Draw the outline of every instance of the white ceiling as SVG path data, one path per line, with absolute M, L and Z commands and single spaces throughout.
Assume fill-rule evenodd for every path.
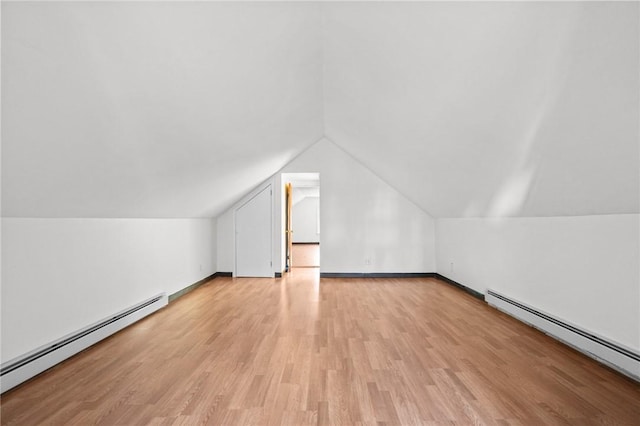
M 639 212 L 639 24 L 638 3 L 563 3 L 495 2 L 380 3 L 333 3 L 325 5 L 325 134 L 435 217 L 486 216 L 544 216 Z
M 2 82 L 3 216 L 53 217 L 213 217 L 323 136 L 320 16 L 319 4 L 274 3 L 138 2 L 2 3 Z
M 638 3 L 444 2 L 414 3 L 292 3 L 128 2 L 2 3 L 2 204 L 4 216 L 51 217 L 213 217 L 325 135 L 429 213 L 437 217 L 574 215 L 639 212 L 639 106 L 640 85 Z
M 282 179 L 287 183 L 291 183 L 292 187 L 296 188 L 311 187 L 319 187 L 320 183 L 320 177 L 319 173 L 315 172 L 308 172 L 306 173 L 282 173 Z
M 313 186 L 295 187 L 295 185 L 292 189 L 292 205 L 295 205 L 307 198 L 319 198 L 320 196 L 319 186 Z
M 290 183 L 292 186 L 292 205 L 294 205 L 309 197 L 314 197 L 318 198 L 320 195 L 320 174 L 317 172 L 308 172 L 304 173 L 282 173 L 282 183 Z

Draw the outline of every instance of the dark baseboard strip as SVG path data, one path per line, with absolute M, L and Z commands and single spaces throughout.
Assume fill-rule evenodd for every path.
M 440 274 L 431 272 L 432 273 L 343 273 L 321 272 L 320 275 L 321 278 L 436 278 L 456 287 L 459 288 L 477 298 L 484 301 L 484 294 L 481 293 L 446 277 Z
M 216 273 L 215 273 L 207 277 L 176 292 L 168 296 L 168 302 L 170 303 L 174 301 L 180 297 L 194 290 L 201 285 L 207 282 L 216 277 Z
M 170 303 L 174 301 L 184 295 L 194 290 L 198 287 L 207 282 L 217 277 L 231 277 L 233 273 L 229 272 L 217 272 L 197 282 L 186 287 L 168 296 L 168 302 Z
M 437 273 L 343 273 L 321 272 L 320 275 L 321 278 L 421 278 L 430 277 L 432 278 L 437 277 Z
M 437 278 L 449 284 L 459 288 L 477 298 L 483 301 L 485 300 L 485 298 L 484 294 L 470 288 L 466 286 L 448 278 L 440 274 L 436 274 L 436 278 Z
M 318 245 L 321 243 L 317 242 L 292 242 L 292 245 Z

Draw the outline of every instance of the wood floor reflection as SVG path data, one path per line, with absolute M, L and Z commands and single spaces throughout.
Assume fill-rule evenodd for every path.
M 319 244 L 298 244 L 294 243 L 292 246 L 292 267 L 320 267 L 320 248 Z
M 2 396 L 1 406 L 2 424 L 30 425 L 41 424 L 291 424 L 373 425 L 392 424 L 508 424 L 529 425 L 552 424 L 640 424 L 640 386 L 571 349 L 493 309 L 456 288 L 435 279 L 318 279 L 316 269 L 300 269 L 281 279 L 244 279 L 216 278 L 162 310 Z

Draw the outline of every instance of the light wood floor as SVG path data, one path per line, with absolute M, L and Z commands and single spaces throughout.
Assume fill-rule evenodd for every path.
M 399 424 L 498 424 L 531 425 L 554 424 L 640 424 L 640 386 L 447 284 L 431 279 L 317 279 L 313 270 L 300 269 L 283 279 L 216 279 L 174 302 L 168 307 L 2 396 L 1 406 L 2 424 L 32 425 L 39 424 L 291 424 L 376 425 Z
M 292 246 L 292 251 L 291 255 L 292 263 L 292 267 L 320 267 L 320 260 L 319 255 L 320 253 L 319 244 L 295 244 L 295 242 Z

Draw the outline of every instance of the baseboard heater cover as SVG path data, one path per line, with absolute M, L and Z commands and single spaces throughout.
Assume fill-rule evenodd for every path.
M 168 299 L 166 294 L 162 293 L 129 308 L 119 312 L 103 320 L 70 334 L 21 356 L 8 361 L 0 366 L 0 392 L 3 393 L 100 341 L 147 316 L 167 305 Z
M 499 310 L 524 322 L 583 353 L 635 380 L 640 382 L 640 355 L 637 351 L 606 339 L 595 334 L 584 330 L 574 325 L 496 292 L 488 289 L 485 298 L 488 304 Z

